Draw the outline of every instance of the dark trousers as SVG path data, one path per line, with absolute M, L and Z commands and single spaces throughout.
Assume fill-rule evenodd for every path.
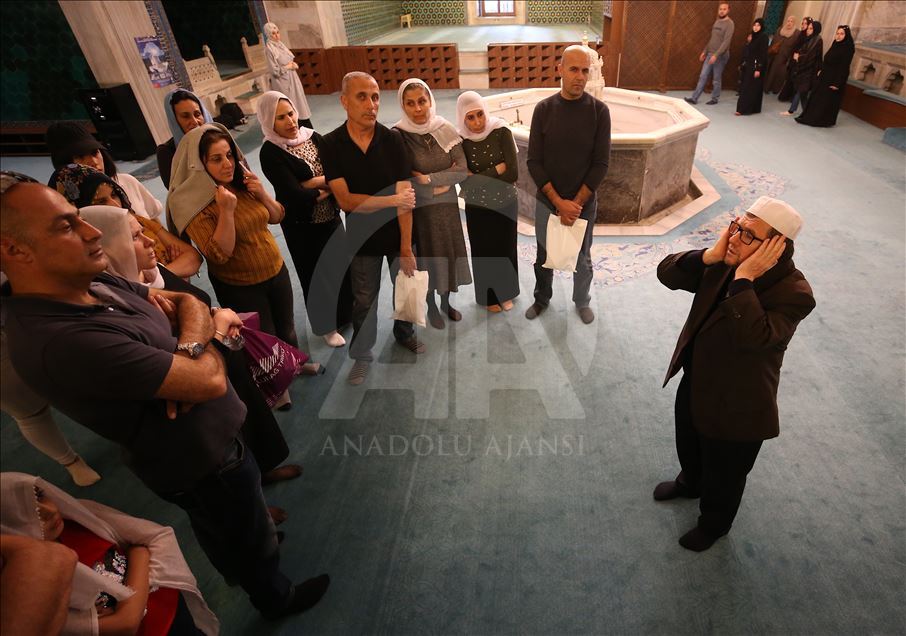
M 589 221 L 578 257 L 575 272 L 573 276 L 573 302 L 580 308 L 590 306 L 590 288 L 593 276 L 590 253 L 597 207 L 597 198 L 595 194 L 584 205 L 579 218 Z M 547 224 L 552 212 L 547 201 L 537 200 L 535 212 L 535 226 L 537 246 L 537 255 L 534 267 L 536 282 L 534 293 L 535 301 L 544 306 L 549 305 L 552 295 L 553 270 L 542 267 L 547 259 L 546 243 Z
M 229 584 L 239 584 L 248 595 L 253 605 L 261 612 L 273 612 L 284 608 L 291 600 L 292 584 L 279 568 L 279 551 L 275 527 L 268 512 L 261 488 L 260 471 L 252 454 L 238 438 L 231 446 L 220 468 L 203 479 L 190 490 L 174 493 L 158 493 L 161 497 L 183 509 L 188 515 L 197 540 L 211 562 Z
M 322 336 L 348 324 L 351 320 L 352 302 L 351 285 L 348 270 L 348 253 L 344 227 L 340 218 L 330 222 L 297 224 L 288 222 L 282 224 L 286 241 L 303 290 L 311 331 L 316 335 Z
M 375 256 L 358 254 L 353 257 L 350 270 L 353 298 L 353 323 L 354 331 L 349 350 L 350 357 L 356 360 L 373 361 L 372 349 L 376 343 L 377 333 L 377 313 L 383 262 L 386 258 L 390 272 L 391 281 L 395 285 L 396 277 L 399 270 L 399 252 L 391 254 Z M 397 341 L 402 341 L 414 336 L 414 326 L 409 322 L 394 320 L 393 334 Z
M 757 458 L 762 442 L 741 442 L 711 439 L 699 435 L 693 426 L 691 406 L 691 375 L 684 371 L 676 396 L 675 409 L 676 445 L 682 472 L 676 479 L 690 491 L 700 493 L 700 516 L 697 525 L 710 536 L 721 536 L 729 531 L 739 508 L 747 477 Z
M 209 278 L 220 304 L 238 313 L 255 312 L 259 313 L 261 330 L 266 333 L 274 335 L 294 347 L 299 347 L 295 329 L 293 307 L 293 289 L 285 263 L 274 277 L 260 283 L 249 285 L 235 285 L 222 282 L 209 272 Z
M 504 301 L 514 299 L 519 293 L 517 242 L 517 209 L 518 201 L 514 198 L 512 202 L 503 206 L 499 209 L 490 209 L 466 203 L 465 212 L 471 250 L 471 261 L 475 287 L 476 302 L 482 306 L 497 305 Z

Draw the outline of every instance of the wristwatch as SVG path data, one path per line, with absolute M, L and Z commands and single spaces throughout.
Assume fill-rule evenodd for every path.
M 176 351 L 182 351 L 187 353 L 193 359 L 198 357 L 205 351 L 205 345 L 197 342 L 188 342 L 186 343 L 179 343 L 176 348 Z

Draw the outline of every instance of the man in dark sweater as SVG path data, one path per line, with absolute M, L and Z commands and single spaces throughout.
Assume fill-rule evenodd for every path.
M 692 551 L 705 551 L 720 537 L 728 533 L 739 507 L 746 482 L 763 442 L 779 435 L 777 393 L 784 354 L 798 324 L 816 307 L 811 287 L 793 262 L 793 240 L 801 230 L 802 220 L 791 205 L 763 196 L 740 218 L 734 219 L 711 248 L 668 255 L 658 266 L 658 279 L 670 289 L 681 289 L 695 294 L 689 315 L 676 345 L 664 384 L 682 369 L 683 375 L 676 394 L 675 413 L 676 444 L 681 471 L 675 479 L 658 484 L 653 493 L 655 501 L 701 497 L 698 524 L 679 539 L 680 545 Z
M 530 173 L 538 188 L 535 216 L 537 255 L 534 267 L 536 279 L 534 302 L 525 313 L 526 318 L 533 319 L 546 310 L 552 296 L 553 270 L 542 267 L 547 259 L 546 240 L 548 220 L 551 214 L 558 215 L 561 225 L 572 226 L 578 218 L 588 221 L 573 279 L 573 300 L 584 323 L 592 323 L 595 314 L 589 305 L 592 276 L 590 252 L 597 207 L 596 190 L 607 174 L 610 152 L 611 123 L 608 106 L 584 91 L 594 51 L 584 46 L 572 45 L 564 50 L 558 68 L 561 79 L 561 91 L 541 101 L 535 106 L 532 118 L 527 164 Z
M 713 84 L 711 98 L 706 104 L 713 105 L 718 103 L 720 97 L 723 71 L 729 59 L 729 50 L 734 30 L 734 23 L 728 16 L 730 8 L 728 2 L 720 2 L 718 9 L 718 16 L 712 27 L 710 39 L 700 55 L 700 60 L 703 64 L 698 82 L 692 96 L 684 99 L 691 104 L 697 104 L 699 98 L 703 92 L 709 76 L 711 74 Z

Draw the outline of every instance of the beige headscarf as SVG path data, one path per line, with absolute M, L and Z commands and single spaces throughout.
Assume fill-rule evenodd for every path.
M 400 107 L 403 113 L 403 117 L 395 123 L 394 127 L 408 132 L 420 134 L 430 134 L 444 151 L 448 152 L 463 140 L 454 126 L 444 118 L 436 114 L 436 102 L 430 89 L 423 80 L 415 78 L 411 78 L 404 81 L 398 89 L 398 98 Z M 404 106 L 404 93 L 407 87 L 416 83 L 423 87 L 431 102 L 428 120 L 423 124 L 415 124 L 406 114 Z
M 796 30 L 796 19 L 794 15 L 790 15 L 786 17 L 784 24 L 780 30 L 779 29 L 779 34 L 783 37 L 787 38 L 792 36 Z
M 199 151 L 201 138 L 207 130 L 219 130 L 229 135 L 229 130 L 218 122 L 200 126 L 188 132 L 179 143 L 173 160 L 170 184 L 167 200 L 167 218 L 171 231 L 178 235 L 183 233 L 193 218 L 213 201 L 218 186 L 207 172 Z M 245 163 L 244 157 L 234 139 L 235 160 Z
M 162 587 L 177 589 L 182 593 L 196 625 L 205 634 L 213 635 L 219 633 L 219 622 L 206 604 L 197 587 L 196 581 L 184 559 L 172 529 L 146 520 L 135 518 L 108 507 L 89 500 L 78 500 L 39 477 L 15 472 L 0 473 L 0 533 L 22 536 L 43 540 L 43 526 L 36 512 L 37 504 L 35 488 L 40 488 L 58 508 L 63 518 L 78 523 L 102 539 L 120 546 L 131 545 L 146 545 L 150 552 L 150 579 L 151 589 Z M 98 634 L 98 618 L 94 603 L 99 593 L 103 591 L 120 600 L 131 597 L 134 591 L 80 563 L 76 567 L 64 634 Z
M 107 272 L 134 282 L 140 282 L 128 211 L 111 206 L 98 205 L 85 207 L 80 209 L 80 214 L 89 224 L 102 231 L 101 244 L 108 258 Z

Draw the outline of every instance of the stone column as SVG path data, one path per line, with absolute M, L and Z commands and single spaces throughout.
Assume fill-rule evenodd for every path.
M 59 4 L 100 87 L 108 87 L 126 83 L 130 84 L 146 121 L 157 143 L 162 143 L 171 137 L 165 113 L 162 106 L 164 95 L 172 90 L 173 86 L 155 88 L 151 83 L 146 68 L 133 38 L 155 36 L 155 30 L 144 3 L 139 0 L 127 0 L 116 2 L 60 0 Z

